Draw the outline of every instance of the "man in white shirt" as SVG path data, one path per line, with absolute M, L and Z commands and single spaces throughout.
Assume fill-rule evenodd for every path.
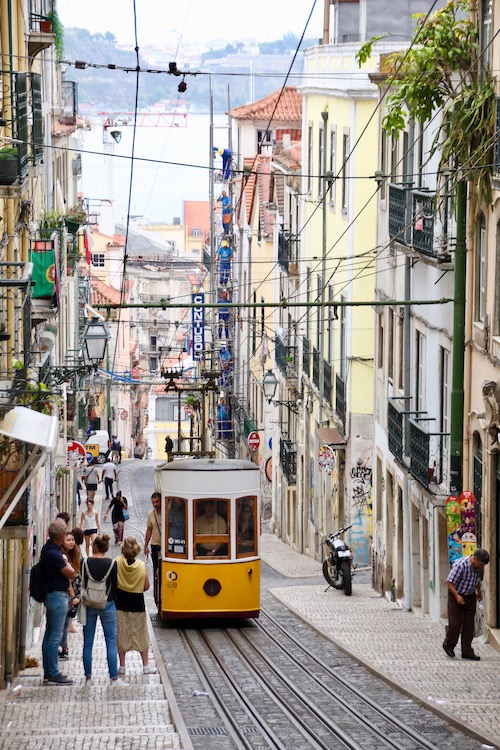
M 102 467 L 101 481 L 103 481 L 105 485 L 106 495 L 106 499 L 109 499 L 113 497 L 113 482 L 117 480 L 117 474 L 115 466 L 112 462 L 108 459 Z

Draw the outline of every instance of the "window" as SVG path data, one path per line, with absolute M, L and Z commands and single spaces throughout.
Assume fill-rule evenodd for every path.
M 328 342 L 327 359 L 330 364 L 333 364 L 334 348 L 334 306 L 333 308 L 334 292 L 333 287 L 329 284 L 328 291 L 328 295 L 329 307 L 327 308 L 328 318 L 327 323 L 325 327 L 328 332 Z
M 383 314 L 378 314 L 377 339 L 377 367 L 382 370 L 384 363 L 384 348 L 385 344 L 384 333 L 384 327 Z
M 415 362 L 415 409 L 420 412 L 424 411 L 425 401 L 425 393 L 424 389 L 425 383 L 425 337 L 420 331 L 416 331 Z
M 397 324 L 398 328 L 397 338 L 398 340 L 398 387 L 401 391 L 404 387 L 404 312 L 403 308 L 400 308 Z
M 330 135 L 330 149 L 329 170 L 333 175 L 333 182 L 329 194 L 329 205 L 334 208 L 335 202 L 335 189 L 336 181 L 335 183 L 336 171 L 336 129 L 332 128 Z
M 493 327 L 493 335 L 498 336 L 500 335 L 500 222 L 498 222 L 496 226 L 496 239 L 495 237 L 496 245 L 495 270 L 495 292 L 494 296 L 495 302 L 494 320 Z
M 318 198 L 321 198 L 323 195 L 323 187 L 324 177 L 322 173 L 323 169 L 325 141 L 325 128 L 320 126 L 318 133 Z
M 312 285 L 311 276 L 311 270 L 312 269 L 308 268 L 306 278 L 306 301 L 309 302 L 311 297 L 311 283 Z M 311 321 L 310 308 L 311 307 L 307 306 L 306 311 L 306 338 L 310 341 L 310 323 Z
M 187 557 L 186 532 L 186 499 L 179 497 L 166 498 L 165 508 L 166 508 L 165 530 L 166 552 L 168 556 L 172 556 Z
M 396 136 L 395 131 L 392 131 L 391 144 L 391 181 L 395 184 L 397 181 L 398 154 L 398 140 Z
M 259 150 L 262 145 L 266 145 L 272 144 L 272 134 L 270 130 L 257 130 L 257 150 Z
M 257 309 L 255 305 L 252 309 L 252 354 L 256 354 L 257 342 Z M 253 292 L 252 298 L 252 302 L 256 305 L 257 301 L 257 297 L 256 292 Z
M 442 347 L 440 347 L 440 431 L 443 433 L 450 433 L 450 415 L 449 411 L 450 407 L 449 367 L 449 362 L 450 356 L 448 351 Z
M 105 266 L 105 255 L 100 253 L 96 253 L 91 255 L 91 258 L 92 266 L 97 267 L 104 268 Z
M 195 538 L 195 553 L 197 557 L 229 557 L 229 538 L 228 529 L 230 525 L 229 508 L 229 501 L 225 499 L 208 498 L 210 499 L 194 500 Z
M 349 171 L 349 161 L 348 161 L 350 149 L 349 142 L 349 134 L 344 132 L 343 137 L 342 160 L 342 196 L 341 207 L 343 212 L 347 212 L 348 206 L 348 193 L 349 187 L 348 183 Z
M 197 238 L 201 236 L 201 232 L 200 228 L 196 227 L 193 227 L 192 232 L 192 236 Z
M 155 335 L 151 335 L 150 338 L 150 348 L 152 351 L 156 351 L 157 343 L 157 338 Z
M 238 498 L 236 502 L 237 522 L 237 556 L 247 556 L 256 554 L 257 546 L 256 534 L 258 527 L 256 509 L 256 497 L 246 497 Z
M 339 374 L 342 380 L 345 380 L 346 370 L 346 364 L 345 360 L 346 356 L 346 310 L 345 306 L 341 306 L 340 311 L 340 353 Z M 345 302 L 345 297 L 341 295 L 341 302 Z
M 322 333 L 320 329 L 321 313 L 321 309 L 319 305 L 316 308 L 317 325 L 316 334 L 316 347 L 319 352 Z M 322 276 L 318 274 L 317 279 L 317 290 L 316 299 L 319 303 L 322 298 Z
M 486 222 L 483 214 L 481 214 L 479 225 L 476 247 L 476 273 L 475 296 L 475 317 L 476 321 L 483 323 L 485 318 L 486 298 Z
M 490 67 L 491 59 L 491 44 L 492 40 L 491 36 L 492 26 L 493 0 L 482 0 L 481 5 L 481 20 L 480 43 L 481 53 L 480 64 L 483 69 Z
M 411 164 L 411 152 L 409 142 L 409 134 L 405 131 L 403 134 L 403 183 L 413 182 L 413 178 Z
M 313 129 L 311 125 L 308 128 L 307 153 L 307 187 L 306 189 L 309 194 L 312 189 L 312 160 L 313 138 Z
M 156 372 L 158 368 L 158 358 L 156 357 L 151 357 L 150 360 L 150 371 L 152 372 Z

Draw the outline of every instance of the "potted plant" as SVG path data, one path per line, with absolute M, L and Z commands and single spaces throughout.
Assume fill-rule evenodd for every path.
M 55 37 L 55 43 L 57 61 L 61 61 L 64 55 L 64 28 L 56 11 L 55 10 L 50 12 L 46 15 L 45 19 L 51 23 L 51 31 Z
M 39 225 L 39 233 L 41 238 L 45 239 L 49 239 L 51 235 L 54 231 L 59 231 L 63 215 L 61 212 L 54 210 L 50 211 L 43 211 L 40 216 Z
M 67 211 L 64 217 L 67 229 L 70 234 L 76 234 L 80 226 L 84 225 L 87 221 L 87 215 L 84 209 L 79 205 L 75 205 Z
M 17 147 L 5 146 L 0 149 L 0 185 L 10 185 L 15 182 L 19 175 L 18 151 Z
M 41 33 L 52 33 L 52 21 L 50 18 L 46 17 L 42 17 L 39 21 L 39 28 Z

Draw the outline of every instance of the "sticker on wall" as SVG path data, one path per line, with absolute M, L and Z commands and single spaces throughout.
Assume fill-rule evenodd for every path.
M 451 564 L 462 557 L 462 540 L 461 507 L 458 497 L 452 496 L 447 499 L 446 506 L 447 540 L 448 552 L 448 559 Z
M 335 456 L 334 452 L 330 446 L 326 445 L 322 445 L 319 451 L 318 456 L 318 464 L 321 470 L 327 471 L 325 472 L 330 475 L 333 471 L 335 466 Z

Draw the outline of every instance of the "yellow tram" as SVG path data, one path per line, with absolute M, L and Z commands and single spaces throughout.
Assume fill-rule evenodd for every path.
M 250 461 L 234 459 L 200 459 L 188 458 L 162 464 L 155 469 L 155 488 L 162 494 L 162 537 L 158 579 L 155 588 L 155 597 L 160 615 L 164 620 L 208 617 L 253 618 L 260 616 L 260 472 L 258 467 Z

